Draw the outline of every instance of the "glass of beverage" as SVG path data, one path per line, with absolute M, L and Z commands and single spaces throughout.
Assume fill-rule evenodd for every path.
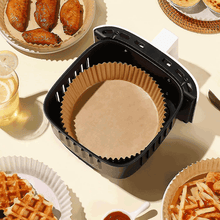
M 1 65 L 1 62 L 0 65 L 0 127 L 8 125 L 15 120 L 18 114 L 19 110 L 19 94 L 18 96 L 19 81 L 18 77 L 14 69 L 10 68 L 11 67 Z

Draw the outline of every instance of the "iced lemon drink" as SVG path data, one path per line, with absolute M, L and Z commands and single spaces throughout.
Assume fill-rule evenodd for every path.
M 3 126 L 7 125 L 14 121 L 17 115 L 18 115 L 19 107 L 19 97 L 18 92 L 19 82 L 18 77 L 14 69 L 16 67 L 17 63 L 17 58 L 15 54 L 11 53 L 8 51 L 2 51 L 4 52 L 0 52 L 0 127 Z

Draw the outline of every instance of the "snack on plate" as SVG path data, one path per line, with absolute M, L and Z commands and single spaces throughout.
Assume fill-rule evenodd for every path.
M 4 171 L 0 172 L 0 208 L 1 210 L 5 210 L 5 209 L 13 204 L 14 198 L 18 198 L 20 199 L 24 197 L 27 193 L 33 194 L 36 192 L 35 191 L 27 180 L 26 180 L 19 178 L 17 174 L 8 175 L 3 172 Z
M 203 1 L 207 7 L 214 11 L 215 12 L 220 13 L 220 0 L 203 0 Z
M 16 198 L 13 205 L 5 210 L 4 213 L 7 216 L 2 220 L 13 220 L 11 219 L 18 220 L 35 220 L 39 219 L 50 220 L 57 220 L 52 211 L 53 207 L 52 203 L 47 201 L 42 195 L 38 195 L 34 196 L 33 194 L 29 193 L 28 193 L 21 199 Z
M 201 1 L 199 0 L 171 0 L 172 2 L 178 6 L 183 7 L 191 7 L 195 5 Z
M 83 4 L 82 6 L 78 0 L 64 0 L 60 1 L 56 0 L 37 0 L 33 1 L 27 0 L 4 0 L 5 2 L 8 1 L 6 4 L 6 10 L 4 10 L 7 18 L 5 22 L 9 24 L 14 28 L 6 30 L 11 34 L 17 35 L 16 40 L 20 40 L 30 44 L 36 44 L 35 47 L 43 45 L 44 46 L 60 46 L 62 42 L 68 39 L 80 29 L 84 22 Z M 59 34 L 57 34 L 50 32 L 53 30 Z M 84 0 L 82 0 L 84 4 L 88 3 Z M 23 33 L 15 33 L 18 31 Z M 60 14 L 60 19 L 57 18 Z M 45 30 L 44 32 L 41 30 Z
M 197 220 L 220 219 L 220 172 L 209 172 L 206 177 L 188 182 L 186 183 L 178 189 L 169 207 L 169 212 L 172 220 Z

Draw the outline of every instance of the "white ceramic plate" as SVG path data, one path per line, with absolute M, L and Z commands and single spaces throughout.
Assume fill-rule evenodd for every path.
M 179 7 L 174 4 L 173 4 L 171 0 L 167 0 L 168 3 L 178 11 L 187 16 L 194 19 L 202 21 L 215 21 L 220 20 L 220 14 L 215 13 L 208 8 L 206 6 L 202 0 L 195 6 L 190 8 L 187 8 Z
M 54 171 L 46 165 L 36 160 L 30 158 L 22 157 L 2 157 L 0 160 L 0 170 L 6 172 L 4 173 L 10 174 L 17 173 L 20 178 L 28 180 L 35 190 L 37 194 L 42 194 L 48 201 L 52 202 L 54 207 L 53 212 L 55 216 L 56 216 L 58 220 L 69 220 L 71 216 L 72 207 L 71 198 L 68 190 L 66 185 Z

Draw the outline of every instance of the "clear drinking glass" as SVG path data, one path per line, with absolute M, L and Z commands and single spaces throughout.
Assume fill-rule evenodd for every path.
M 14 70 L 8 67 L 3 67 L 5 68 L 0 68 L 0 127 L 8 125 L 15 120 L 18 114 L 19 108 L 19 93 L 18 95 L 19 81 L 18 76 Z

